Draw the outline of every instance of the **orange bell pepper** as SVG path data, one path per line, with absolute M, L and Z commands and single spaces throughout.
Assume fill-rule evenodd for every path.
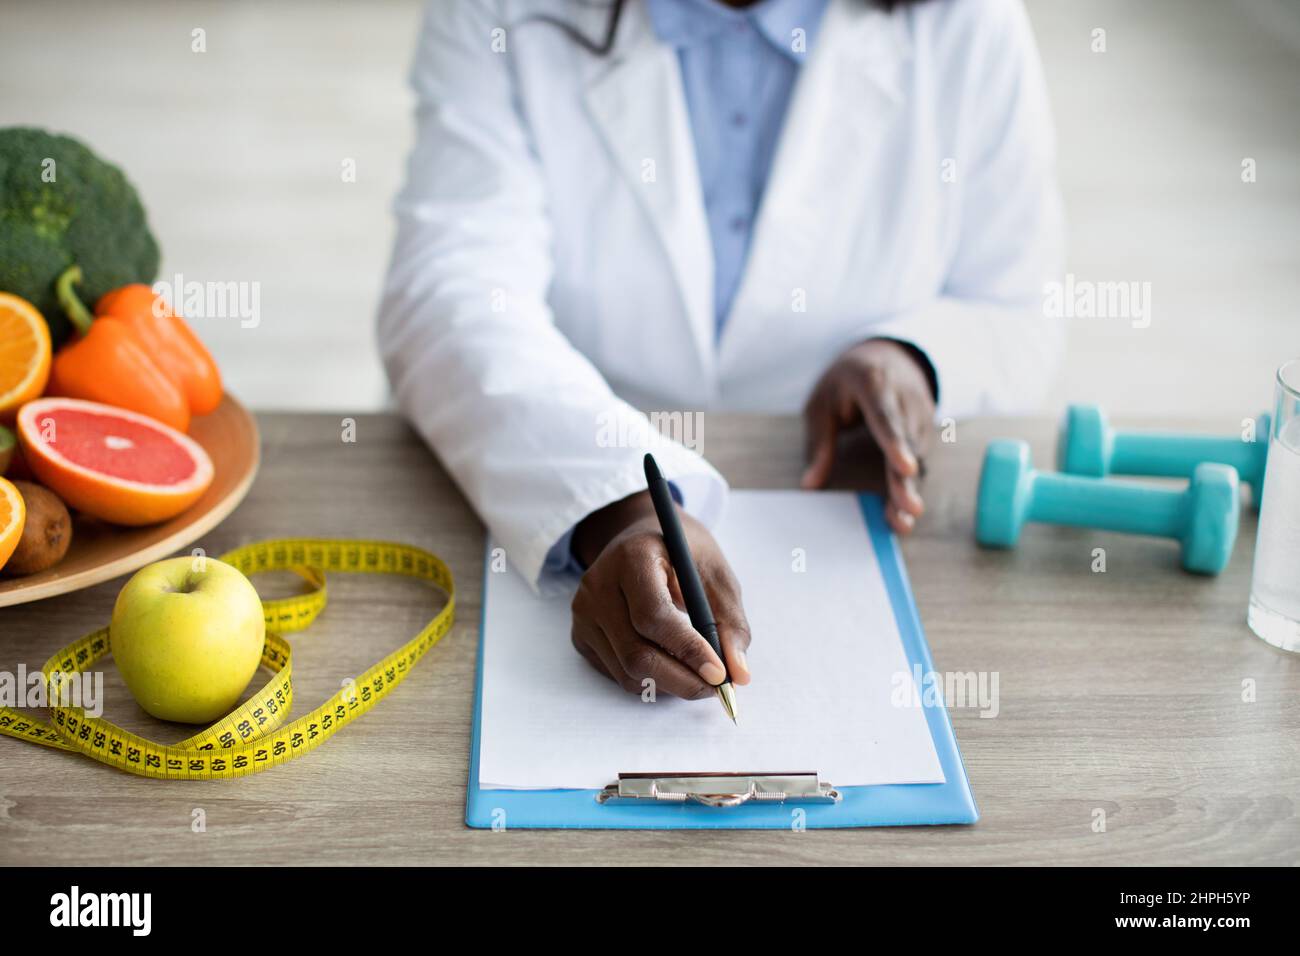
M 148 285 L 136 283 L 108 292 L 98 300 L 95 310 L 98 322 L 108 318 L 123 322 L 132 330 L 136 339 L 170 378 L 178 384 L 187 401 L 191 415 L 206 415 L 215 410 L 221 401 L 223 390 L 219 370 L 210 353 L 188 325 Z
M 184 393 L 141 343 L 130 324 L 110 318 L 94 319 L 76 294 L 72 285 L 81 281 L 81 269 L 73 265 L 61 275 L 55 286 L 59 299 L 80 336 L 62 348 L 53 359 L 47 394 L 85 399 L 128 409 L 151 417 L 183 432 L 187 430 L 190 422 L 190 409 Z

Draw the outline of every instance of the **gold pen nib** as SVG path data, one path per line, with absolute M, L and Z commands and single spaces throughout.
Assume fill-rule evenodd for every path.
M 724 683 L 717 685 L 716 689 L 718 696 L 721 701 L 725 711 L 732 720 L 734 724 L 738 724 L 737 718 L 738 710 L 734 686 L 730 681 L 725 681 Z

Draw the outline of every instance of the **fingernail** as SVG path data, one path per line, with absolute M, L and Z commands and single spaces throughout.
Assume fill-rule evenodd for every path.
M 909 513 L 900 509 L 897 509 L 896 513 L 901 524 L 902 524 L 909 529 L 913 527 L 915 523 L 914 517 Z
M 749 671 L 746 653 L 742 650 L 734 651 L 734 656 L 737 667 L 743 674 L 748 675 Z
M 723 667 L 716 663 L 709 661 L 704 664 L 700 669 L 700 676 L 708 683 L 712 685 L 720 684 L 726 678 L 726 673 Z

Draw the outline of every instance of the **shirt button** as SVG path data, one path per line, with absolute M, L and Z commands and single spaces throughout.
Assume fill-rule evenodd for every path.
M 737 215 L 732 218 L 729 224 L 733 233 L 742 233 L 746 228 L 749 220 L 743 216 Z
M 745 113 L 737 111 L 731 115 L 731 125 L 736 129 L 744 128 L 748 122 L 748 118 Z

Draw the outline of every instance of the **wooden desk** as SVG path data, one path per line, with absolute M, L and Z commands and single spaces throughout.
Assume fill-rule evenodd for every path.
M 516 863 L 1293 864 L 1300 862 L 1300 660 L 1255 640 L 1244 624 L 1255 521 L 1246 509 L 1233 563 L 1219 579 L 1195 578 L 1179 570 L 1175 547 L 1164 542 L 1066 529 L 1031 528 L 1015 553 L 983 553 L 972 543 L 972 509 L 985 440 L 1005 433 L 1029 437 L 1039 463 L 1050 463 L 1054 426 L 1047 422 L 969 422 L 958 426 L 957 442 L 937 447 L 925 488 L 928 511 L 904 551 L 937 668 L 998 674 L 1000 713 L 990 720 L 974 709 L 953 709 L 952 719 L 983 819 L 971 827 L 789 832 L 473 832 L 463 825 L 484 531 L 433 458 L 399 419 L 385 415 L 360 417 L 355 445 L 340 442 L 340 415 L 263 414 L 264 467 L 247 501 L 202 544 L 211 555 L 251 540 L 290 535 L 379 537 L 410 541 L 444 555 L 457 577 L 459 623 L 388 701 L 310 756 L 271 772 L 227 783 L 163 783 L 127 776 L 83 758 L 0 738 L 0 863 L 126 864 L 347 863 Z M 414 583 L 335 576 L 328 610 L 316 627 L 294 639 L 297 713 L 418 630 L 432 607 L 429 592 Z M 795 420 L 710 415 L 705 423 L 704 450 L 737 487 L 791 487 L 799 474 L 800 431 Z M 39 667 L 55 648 L 107 620 L 119 581 L 0 613 L 0 667 Z M 106 671 L 108 717 L 168 740 L 185 736 L 140 714 L 110 665 Z M 1095 547 L 1106 548 L 1106 573 L 1091 571 Z M 1242 700 L 1247 680 L 1254 682 L 1254 702 Z M 1106 832 L 1093 831 L 1102 810 Z

